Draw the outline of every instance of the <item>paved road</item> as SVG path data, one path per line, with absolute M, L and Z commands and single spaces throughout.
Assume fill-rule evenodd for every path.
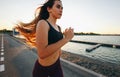
M 32 77 L 32 71 L 34 64 L 35 61 L 37 57 L 37 55 L 33 52 L 29 48 L 25 46 L 26 45 L 15 40 L 11 37 L 7 35 L 3 34 L 5 35 L 0 34 L 0 77 Z

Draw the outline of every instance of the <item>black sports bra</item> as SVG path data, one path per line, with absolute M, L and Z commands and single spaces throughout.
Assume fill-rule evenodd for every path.
M 48 32 L 48 44 L 51 44 L 56 42 L 62 39 L 63 37 L 63 35 L 60 30 L 60 27 L 58 25 L 59 31 L 55 30 L 50 23 L 46 20 L 50 28 Z

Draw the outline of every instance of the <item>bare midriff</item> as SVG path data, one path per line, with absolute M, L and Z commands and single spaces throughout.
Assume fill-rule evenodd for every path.
M 51 55 L 47 57 L 44 59 L 38 58 L 39 63 L 43 66 L 49 66 L 53 64 L 57 61 L 60 56 L 61 52 L 61 50 L 59 50 L 57 51 Z

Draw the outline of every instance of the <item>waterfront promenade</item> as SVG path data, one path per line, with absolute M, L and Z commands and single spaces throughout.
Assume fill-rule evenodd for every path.
M 0 43 L 3 43 L 0 46 L 2 46 L 1 48 L 0 55 L 1 53 L 0 58 L 2 58 L 1 62 L 0 63 L 0 77 L 32 77 L 32 71 L 34 64 L 35 60 L 37 59 L 37 55 L 35 50 L 30 48 L 21 41 L 15 38 L 5 34 L 4 35 L 0 35 L 0 38 L 2 39 L 3 37 L 3 40 L 1 40 L 0 39 Z M 75 64 L 61 58 L 61 62 L 63 70 L 65 77 L 105 77 L 102 75 L 92 71 L 79 66 Z

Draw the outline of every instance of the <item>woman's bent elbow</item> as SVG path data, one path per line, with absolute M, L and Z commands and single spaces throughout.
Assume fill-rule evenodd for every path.
M 46 57 L 47 56 L 40 55 L 39 58 L 41 59 L 45 59 Z
M 39 55 L 38 55 L 40 59 L 45 59 L 47 56 L 43 53 L 39 53 Z

